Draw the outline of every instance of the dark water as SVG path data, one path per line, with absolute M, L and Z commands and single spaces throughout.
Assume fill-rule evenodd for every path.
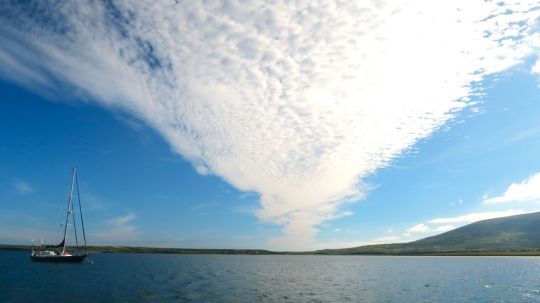
M 93 254 L 83 264 L 48 264 L 32 263 L 25 252 L 0 251 L 0 302 L 237 302 L 540 302 L 540 258 L 530 257 L 387 257 L 365 256 L 262 256 L 123 254 Z

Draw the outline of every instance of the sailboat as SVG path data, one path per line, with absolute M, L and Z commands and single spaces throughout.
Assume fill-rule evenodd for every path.
M 67 202 L 67 207 L 63 233 L 63 239 L 58 245 L 46 245 L 41 242 L 38 246 L 33 246 L 30 257 L 32 261 L 41 262 L 82 262 L 87 255 L 86 237 L 85 233 L 83 217 L 76 168 L 73 168 L 72 172 L 70 189 Z M 82 228 L 82 233 L 84 242 L 84 246 L 80 247 L 77 231 L 76 217 L 73 210 L 74 202 L 73 204 L 74 191 L 76 191 L 81 224 Z M 66 238 L 67 233 L 69 221 L 72 221 L 76 247 L 75 246 L 70 253 L 68 250 Z

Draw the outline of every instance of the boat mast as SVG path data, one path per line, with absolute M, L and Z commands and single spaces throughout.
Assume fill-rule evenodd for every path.
M 78 181 L 78 177 L 79 176 L 75 175 L 75 181 L 78 199 L 78 201 L 80 216 L 81 221 L 83 236 L 85 249 L 85 253 L 87 250 L 86 238 L 85 233 L 84 224 L 82 211 L 80 195 Z
M 68 220 L 70 212 L 72 201 L 72 197 L 74 185 L 76 170 L 76 168 L 72 168 L 72 178 L 69 195 L 68 197 L 67 208 L 65 223 L 64 228 L 63 243 L 63 247 L 62 254 L 66 253 L 65 252 L 66 244 L 66 236 Z
M 74 206 L 72 201 L 71 205 L 71 209 L 70 214 L 71 212 L 72 218 L 74 231 L 76 246 L 77 253 L 79 247 L 78 243 L 77 226 L 75 217 L 74 212 Z

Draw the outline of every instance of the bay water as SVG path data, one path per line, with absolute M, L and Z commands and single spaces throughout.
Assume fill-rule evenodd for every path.
M 281 255 L 184 255 L 162 254 L 92 254 L 82 264 L 63 264 L 31 263 L 28 252 L 14 251 L 0 251 L 0 302 L 540 302 L 540 257 L 454 257 L 386 256 L 303 256 Z

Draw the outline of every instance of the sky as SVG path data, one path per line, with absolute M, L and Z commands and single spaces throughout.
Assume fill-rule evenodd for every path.
M 72 167 L 78 167 L 89 244 L 208 248 L 261 248 L 279 250 L 303 250 L 410 241 L 450 230 L 483 219 L 540 211 L 540 1 L 285 1 L 139 1 L 132 3 L 117 1 L 80 1 L 61 3 L 54 1 L 5 1 L 0 7 L 0 243 L 27 243 L 43 238 L 49 242 L 57 240 Z

